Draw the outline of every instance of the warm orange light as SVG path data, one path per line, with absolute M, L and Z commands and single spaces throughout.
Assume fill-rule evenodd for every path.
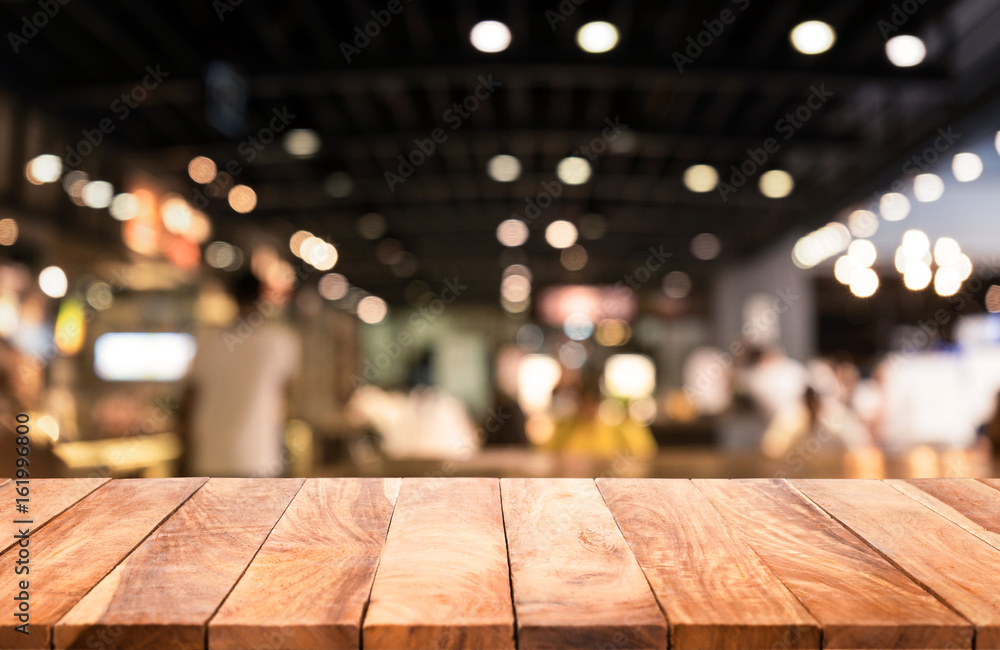
M 188 172 L 191 179 L 198 183 L 205 184 L 210 183 L 216 178 L 217 172 L 217 165 L 210 159 L 203 156 L 199 156 L 192 159 L 189 163 L 188 168 Z
M 237 212 L 245 214 L 250 212 L 257 206 L 257 196 L 253 189 L 245 185 L 237 185 L 230 190 L 228 196 L 228 201 L 231 207 Z

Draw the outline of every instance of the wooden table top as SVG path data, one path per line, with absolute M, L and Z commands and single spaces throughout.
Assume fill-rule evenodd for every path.
M 7 603 L 0 638 L 2 648 L 381 648 L 1000 648 L 1000 479 L 822 480 L 377 478 L 243 479 L 32 479 L 28 512 L 6 519 L 0 549 L 0 600 Z M 16 631 L 14 615 L 23 578 L 29 581 L 29 635 Z M 12 513 L 18 496 L 11 481 L 0 485 Z M 27 526 L 31 530 L 27 545 L 14 536 Z M 16 576 L 27 553 L 30 574 Z

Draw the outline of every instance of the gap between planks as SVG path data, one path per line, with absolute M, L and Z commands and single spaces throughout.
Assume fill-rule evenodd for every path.
M 268 533 L 261 542 L 251 558 L 225 595 L 220 601 L 214 610 L 205 621 L 203 632 L 204 648 L 210 648 L 209 641 L 209 632 L 211 621 L 217 614 L 242 579 L 273 532 L 278 523 L 285 515 L 291 505 L 302 490 L 305 484 L 308 479 L 302 481 L 298 488 L 275 521 Z

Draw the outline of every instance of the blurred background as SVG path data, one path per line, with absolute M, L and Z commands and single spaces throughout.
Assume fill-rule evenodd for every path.
M 178 0 L 167 2 L 7 0 L 1 3 L 0 128 L 0 397 L 3 473 L 13 473 L 15 415 L 28 415 L 34 476 L 162 476 L 188 473 L 245 476 L 712 476 L 771 477 L 996 476 L 1000 433 L 1000 4 L 986 0 L 817 1 L 667 0 L 510 2 Z

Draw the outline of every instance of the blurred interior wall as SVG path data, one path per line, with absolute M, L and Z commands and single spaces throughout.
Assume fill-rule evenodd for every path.
M 716 345 L 729 353 L 734 343 L 741 341 L 754 345 L 762 345 L 770 342 L 770 335 L 776 331 L 778 341 L 788 354 L 794 358 L 805 360 L 816 353 L 817 327 L 812 274 L 796 267 L 792 261 L 790 253 L 800 234 L 796 233 L 778 242 L 747 261 L 723 269 L 716 275 L 713 296 Z

